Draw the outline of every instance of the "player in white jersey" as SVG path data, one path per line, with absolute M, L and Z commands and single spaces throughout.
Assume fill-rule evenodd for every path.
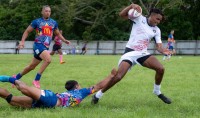
M 138 64 L 150 69 L 155 70 L 156 74 L 155 75 L 155 82 L 153 92 L 155 94 L 164 102 L 170 105 L 171 101 L 171 100 L 162 94 L 160 90 L 161 86 L 161 82 L 163 78 L 164 72 L 164 68 L 162 64 L 152 55 L 147 51 L 147 49 L 151 39 L 153 38 L 155 39 L 156 47 L 157 51 L 163 54 L 170 54 L 170 51 L 162 46 L 161 36 L 161 32 L 157 25 L 164 19 L 164 15 L 161 13 L 163 12 L 158 9 L 152 9 L 148 17 L 143 17 L 145 16 L 141 15 L 137 17 L 129 17 L 128 13 L 130 9 L 134 9 L 138 11 L 140 13 L 142 13 L 142 10 L 140 6 L 136 4 L 131 4 L 122 10 L 119 14 L 122 18 L 129 19 L 133 21 L 133 24 L 129 40 L 127 44 L 125 49 L 125 53 L 124 53 L 119 61 L 119 65 L 117 75 L 111 79 L 110 80 L 112 84 L 108 85 L 108 84 L 101 90 L 96 93 L 92 98 L 92 103 L 97 104 L 100 97 L 102 97 L 104 92 L 105 92 L 122 79 L 131 67 L 137 64 Z

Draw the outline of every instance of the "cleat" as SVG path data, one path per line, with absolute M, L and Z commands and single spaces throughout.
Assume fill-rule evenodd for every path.
M 40 82 L 35 80 L 31 83 L 37 88 L 40 88 Z
M 66 61 L 61 61 L 60 64 L 64 64 L 65 62 Z
M 91 104 L 97 104 L 99 100 L 99 98 L 97 98 L 94 94 L 92 97 Z
M 161 94 L 157 96 L 164 102 L 168 104 L 171 104 L 171 100 L 165 96 L 163 95 L 165 94 Z

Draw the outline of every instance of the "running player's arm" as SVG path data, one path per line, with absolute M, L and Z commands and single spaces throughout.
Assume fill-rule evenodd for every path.
M 70 44 L 71 42 L 65 39 L 59 31 L 59 29 L 55 29 L 54 32 L 54 34 L 60 38 L 61 40 L 67 44 Z
M 165 47 L 164 49 L 162 43 L 156 43 L 156 50 L 161 53 L 164 54 L 168 55 L 168 54 L 172 53 L 167 49 Z
M 21 40 L 18 48 L 24 48 L 24 43 L 28 36 L 30 32 L 32 32 L 34 29 L 30 24 L 24 32 Z

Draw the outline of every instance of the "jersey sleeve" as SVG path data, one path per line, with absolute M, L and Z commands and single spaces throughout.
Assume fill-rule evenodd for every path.
M 30 25 L 32 27 L 35 29 L 37 28 L 37 21 L 35 20 L 33 20 Z
M 173 39 L 173 37 L 170 33 L 168 36 L 168 38 Z
M 58 24 L 55 20 L 55 26 L 53 30 L 54 30 L 58 29 Z
M 84 98 L 91 94 L 93 94 L 95 92 L 94 87 L 89 87 L 91 88 L 84 88 L 80 90 L 82 94 L 83 99 Z
M 155 38 L 156 43 L 162 43 L 161 36 L 161 32 L 159 28 L 157 27 Z

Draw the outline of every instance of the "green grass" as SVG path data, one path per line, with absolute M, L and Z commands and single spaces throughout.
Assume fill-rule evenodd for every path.
M 199 56 L 173 56 L 170 61 L 162 61 L 162 56 L 157 56 L 157 57 L 165 67 L 165 73 L 162 85 L 161 91 L 166 95 L 172 99 L 173 103 L 169 105 L 165 104 L 152 93 L 154 80 L 154 76 L 155 72 L 137 65 L 128 72 L 121 82 L 105 93 L 103 97 L 97 105 L 90 105 L 91 96 L 87 97 L 80 105 L 73 108 L 38 109 L 28 109 L 16 108 L 9 105 L 4 99 L 0 99 L 0 117 L 12 118 L 13 117 L 28 118 L 26 117 L 35 118 L 47 117 L 52 118 L 69 118 L 73 117 L 76 118 L 80 117 L 97 118 L 131 118 L 144 117 L 165 118 L 190 117 L 194 118 L 199 116 L 200 105 L 199 103 L 200 97 L 199 93 L 200 89 L 200 60 Z M 64 86 L 66 80 L 73 79 L 78 80 L 82 87 L 89 87 L 101 80 L 108 75 L 113 67 L 117 67 L 117 64 L 120 57 L 119 55 L 114 56 L 94 55 L 64 55 L 65 64 L 59 64 L 59 56 L 55 54 L 52 58 L 52 62 L 42 75 L 41 83 L 42 89 L 49 89 L 55 92 L 61 92 L 65 91 Z M 12 75 L 19 72 L 31 61 L 32 55 L 28 55 L 22 54 L 18 55 L 6 54 L 0 54 L 0 75 Z M 40 66 L 37 67 L 37 68 L 21 78 L 21 80 L 32 86 L 32 81 Z M 11 88 L 11 84 L 7 83 L 0 83 L 0 88 L 6 88 L 15 95 L 23 95 L 15 89 Z

